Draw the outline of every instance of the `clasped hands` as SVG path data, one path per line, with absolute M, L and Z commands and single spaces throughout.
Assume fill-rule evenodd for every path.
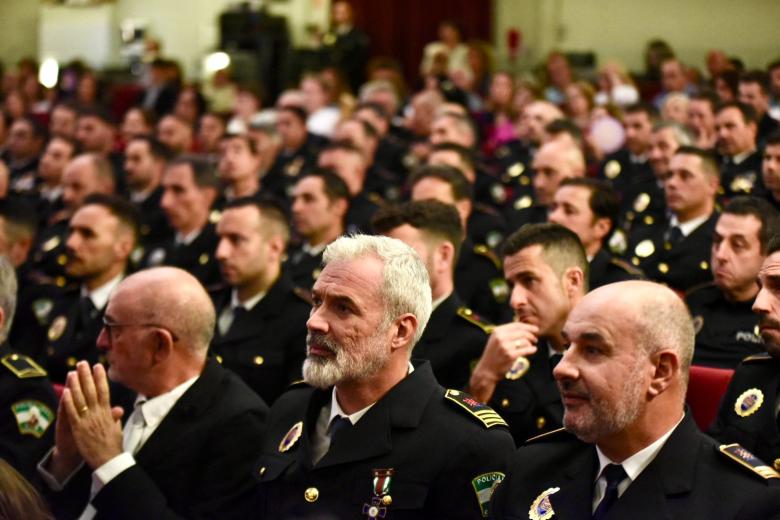
M 123 437 L 121 419 L 123 412 L 122 407 L 111 407 L 107 372 L 101 364 L 96 364 L 91 370 L 87 361 L 80 361 L 75 370 L 68 373 L 64 390 L 58 407 L 54 449 L 50 470 L 56 477 L 67 477 L 83 460 L 93 471 L 123 452 Z

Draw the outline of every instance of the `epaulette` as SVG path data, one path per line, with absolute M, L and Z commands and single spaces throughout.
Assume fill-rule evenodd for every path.
M 553 436 L 557 436 L 563 432 L 566 432 L 565 428 L 559 428 L 554 430 L 537 435 L 526 440 L 524 444 L 528 444 L 533 442 L 537 442 L 541 440 L 548 440 Z
M 748 364 L 761 363 L 765 362 L 774 361 L 773 357 L 767 353 L 761 353 L 757 354 L 751 355 L 742 360 L 742 363 Z
M 619 258 L 612 257 L 609 262 L 611 264 L 616 266 L 631 275 L 636 276 L 645 276 L 642 270 Z
M 696 292 L 704 289 L 709 288 L 714 286 L 714 282 L 710 281 L 708 282 L 704 282 L 693 286 L 684 292 L 686 297 Z
M 487 428 L 498 426 L 508 426 L 502 417 L 490 407 L 478 401 L 468 394 L 457 390 L 447 389 L 445 393 L 445 398 L 449 401 L 457 404 L 460 409 L 464 410 L 477 419 Z
M 491 334 L 495 328 L 495 325 L 486 321 L 480 316 L 472 311 L 470 308 L 464 307 L 459 307 L 457 310 L 457 315 L 465 320 L 470 323 L 477 326 L 487 334 Z
M 718 446 L 718 451 L 747 469 L 767 480 L 772 479 L 780 479 L 780 474 L 774 469 L 758 458 L 749 451 L 737 443 Z
M 293 293 L 299 298 L 311 306 L 313 302 L 311 291 L 300 287 L 293 287 Z
M 495 266 L 499 271 L 502 268 L 501 261 L 497 255 L 487 246 L 483 244 L 476 244 L 473 250 L 475 254 L 482 256 L 490 260 Z
M 46 377 L 47 373 L 43 368 L 30 358 L 24 355 L 16 353 L 12 353 L 4 356 L 0 359 L 0 363 L 12 372 L 17 378 L 22 379 L 41 377 Z

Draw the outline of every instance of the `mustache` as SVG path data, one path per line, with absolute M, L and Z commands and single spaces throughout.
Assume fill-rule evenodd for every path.
M 590 394 L 587 390 L 583 388 L 581 384 L 571 380 L 560 380 L 556 382 L 560 395 L 567 394 L 586 399 L 589 399 Z
M 768 316 L 761 316 L 759 319 L 759 327 L 768 327 L 780 329 L 780 321 Z
M 323 347 L 329 350 L 334 353 L 336 353 L 340 350 L 339 345 L 330 339 L 327 335 L 320 333 L 316 333 L 308 332 L 306 339 L 307 352 L 313 345 L 319 347 Z

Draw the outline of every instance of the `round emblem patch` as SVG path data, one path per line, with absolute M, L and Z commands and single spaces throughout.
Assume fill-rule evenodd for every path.
M 651 200 L 650 196 L 646 193 L 641 193 L 635 198 L 633 206 L 635 212 L 640 213 L 644 212 L 650 204 Z
M 530 367 L 530 363 L 528 359 L 523 356 L 519 356 L 514 362 L 511 368 L 505 373 L 505 378 L 511 380 L 516 380 L 520 378 L 528 371 Z
M 301 436 L 303 428 L 303 422 L 296 422 L 291 428 L 285 435 L 278 446 L 278 450 L 281 452 L 285 452 L 292 448 Z
M 514 204 L 514 208 L 518 210 L 524 209 L 532 206 L 533 202 L 532 197 L 526 195 L 516 200 Z
M 653 242 L 649 239 L 645 239 L 636 246 L 634 251 L 636 255 L 641 258 L 646 258 L 652 255 L 655 251 L 655 247 Z
M 756 388 L 751 388 L 742 393 L 737 399 L 734 406 L 734 409 L 737 415 L 741 417 L 748 417 L 757 411 L 763 403 L 764 399 L 764 395 L 762 391 Z
M 59 339 L 65 331 L 67 324 L 67 318 L 64 316 L 59 316 L 54 319 L 49 328 L 47 334 L 49 341 L 55 341 Z
M 604 171 L 606 178 L 613 179 L 620 175 L 621 171 L 621 166 L 619 162 L 615 160 L 610 160 L 605 166 Z

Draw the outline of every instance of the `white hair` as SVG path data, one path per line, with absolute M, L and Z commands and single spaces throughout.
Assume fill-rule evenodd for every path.
M 423 333 L 432 312 L 432 296 L 427 269 L 414 249 L 399 240 L 388 237 L 356 234 L 358 235 L 342 236 L 327 246 L 323 254 L 323 264 L 340 261 L 350 261 L 367 256 L 374 256 L 383 262 L 383 282 L 380 289 L 385 303 L 383 326 L 387 326 L 399 316 L 406 313 L 412 313 L 417 319 L 418 324 L 411 347 L 417 343 Z

